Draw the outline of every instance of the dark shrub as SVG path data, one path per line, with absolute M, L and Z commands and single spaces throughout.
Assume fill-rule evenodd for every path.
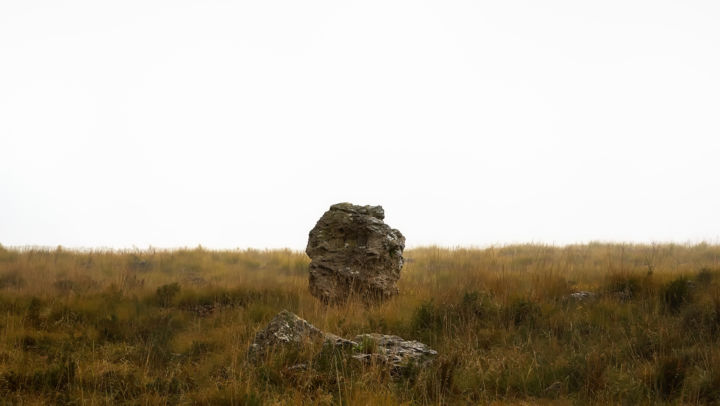
M 43 301 L 36 297 L 32 297 L 27 309 L 25 316 L 25 320 L 31 325 L 36 328 L 40 328 L 43 321 L 41 317 L 41 311 L 44 305 Z
M 87 386 L 96 387 L 98 391 L 102 392 L 116 401 L 129 400 L 136 398 L 142 393 L 143 389 L 142 385 L 138 378 L 133 373 L 123 373 L 111 370 L 104 373 L 91 381 L 86 383 Z
M 199 358 L 213 351 L 216 347 L 215 343 L 204 341 L 200 341 L 194 340 L 191 345 L 187 352 L 187 356 L 195 358 Z
M 710 283 L 714 278 L 714 277 L 717 272 L 710 269 L 711 268 L 704 267 L 706 268 L 701 268 L 695 278 L 695 280 L 698 284 L 702 285 L 706 285 Z
M 171 284 L 167 284 L 160 287 L 156 290 L 156 297 L 160 306 L 167 307 L 171 304 L 172 300 L 180 291 L 180 285 L 177 283 L 173 283 Z
M 158 393 L 168 396 L 174 401 L 173 403 L 177 402 L 177 398 L 171 395 L 179 395 L 185 392 L 189 392 L 195 389 L 197 385 L 189 374 L 183 372 L 182 374 L 169 377 L 158 377 L 154 380 L 146 385 L 146 389 Z
M 74 288 L 74 283 L 72 280 L 66 279 L 60 279 L 62 280 L 58 280 L 53 283 L 54 288 L 56 289 L 61 293 L 66 294 L 71 292 Z
M 720 301 L 711 303 L 697 303 L 686 306 L 682 312 L 681 326 L 687 334 L 703 339 L 707 338 L 714 337 L 720 332 Z
M 101 319 L 97 321 L 97 328 L 101 339 L 113 342 L 124 340 L 126 335 L 121 322 L 120 322 L 115 314 L 112 314 L 107 317 Z
M 433 331 L 439 333 L 442 328 L 442 316 L 438 307 L 434 303 L 432 299 L 422 303 L 415 309 L 411 323 L 413 330 L 418 331 Z
M 132 326 L 132 338 L 135 342 L 139 343 L 151 349 L 149 360 L 156 365 L 163 366 L 174 357 L 171 350 L 170 343 L 177 332 L 182 329 L 183 325 L 181 320 L 170 315 L 161 315 L 159 316 L 153 316 L 143 317 L 134 322 Z
M 465 323 L 474 320 L 482 321 L 487 319 L 493 315 L 495 308 L 493 303 L 489 296 L 485 293 L 476 291 L 471 291 L 464 294 L 459 307 L 459 313 L 463 318 L 462 322 Z
M 76 362 L 70 356 L 65 356 L 53 363 L 46 365 L 43 369 L 20 373 L 13 371 L 6 372 L 0 376 L 0 393 L 25 391 L 53 393 L 58 394 L 65 391 L 75 379 L 77 368 Z M 0 400 L 0 403 L 6 403 Z M 52 402 L 56 404 L 59 402 Z
M 632 299 L 638 296 L 642 289 L 642 283 L 643 281 L 641 277 L 627 274 L 615 274 L 610 276 L 606 288 L 607 293 L 614 295 L 621 299 L 626 300 Z
M 24 277 L 23 279 L 18 271 L 12 271 L 4 273 L 0 276 L 0 288 L 19 288 L 24 287 L 26 283 Z
M 675 397 L 679 392 L 682 387 L 686 374 L 686 363 L 680 357 L 673 356 L 660 359 L 657 365 L 655 373 L 655 388 L 662 399 L 669 399 Z
M 506 307 L 505 312 L 506 321 L 508 325 L 513 325 L 517 326 L 523 324 L 530 325 L 534 325 L 540 314 L 540 309 L 538 304 L 529 300 L 520 298 L 513 301 Z
M 265 304 L 292 309 L 296 309 L 299 304 L 299 295 L 295 292 L 287 292 L 277 289 L 250 289 L 242 287 L 233 289 L 217 288 L 188 290 L 184 290 L 182 295 L 178 297 L 177 304 L 181 309 L 192 310 L 200 306 L 212 306 L 217 305 L 223 307 L 247 307 L 252 304 Z
M 666 285 L 663 289 L 662 294 L 662 301 L 664 308 L 668 311 L 675 313 L 685 304 L 691 301 L 691 287 L 688 279 L 684 277 L 680 277 Z
M 718 371 L 717 366 L 714 366 L 709 373 L 702 382 L 700 386 L 698 396 L 701 401 L 707 404 L 717 404 L 720 400 L 720 371 Z

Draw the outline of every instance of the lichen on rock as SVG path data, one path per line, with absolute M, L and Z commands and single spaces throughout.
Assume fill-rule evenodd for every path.
M 382 206 L 360 206 L 349 203 L 340 203 L 332 206 L 318 221 L 314 228 L 310 231 L 306 252 L 311 259 L 309 270 L 309 284 L 311 294 L 327 303 L 343 303 L 351 296 L 356 295 L 368 302 L 381 301 L 398 294 L 397 284 L 404 261 L 402 256 L 405 244 L 405 238 L 400 231 L 392 228 L 383 222 L 385 215 Z
M 387 335 L 375 333 L 357 335 L 353 340 L 354 342 L 361 343 L 362 353 L 353 355 L 353 358 L 361 361 L 386 365 L 391 368 L 391 372 L 398 373 L 411 366 L 420 367 L 424 367 L 430 364 L 437 355 L 437 352 L 421 342 L 410 340 L 404 340 L 403 338 L 393 335 Z
M 275 350 L 293 349 L 300 349 L 314 341 L 327 345 L 342 356 L 364 363 L 384 366 L 394 375 L 400 375 L 410 367 L 424 367 L 432 363 L 438 353 L 422 343 L 410 340 L 405 340 L 398 336 L 373 333 L 357 335 L 353 340 L 348 340 L 333 334 L 322 331 L 305 320 L 284 309 L 272 319 L 266 328 L 256 334 L 255 338 L 248 351 L 248 359 L 252 362 L 261 362 L 264 356 Z M 288 368 L 294 370 L 305 370 L 309 366 L 305 364 L 298 364 Z
M 315 340 L 334 345 L 351 348 L 356 344 L 352 341 L 343 339 L 335 335 L 323 332 L 305 320 L 286 310 L 283 310 L 272 319 L 266 328 L 256 334 L 255 338 L 248 351 L 248 358 L 252 361 L 257 361 L 267 354 L 272 348 L 287 348 L 292 347 L 301 348 L 304 343 Z

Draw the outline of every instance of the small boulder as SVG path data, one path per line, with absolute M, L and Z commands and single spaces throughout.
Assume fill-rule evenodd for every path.
M 332 206 L 320 219 L 310 232 L 306 252 L 311 259 L 309 267 L 309 285 L 311 294 L 327 303 L 342 303 L 353 295 L 358 295 L 368 303 L 383 300 L 398 294 L 397 284 L 404 261 L 402 254 L 405 246 L 405 238 L 398 230 L 393 229 L 383 222 L 385 212 L 381 206 L 360 206 L 347 203 L 340 203 Z
M 287 348 L 293 346 L 297 348 L 301 348 L 303 344 L 310 341 L 319 340 L 337 346 L 350 348 L 357 344 L 349 340 L 346 340 L 332 334 L 323 332 L 305 320 L 286 310 L 283 310 L 272 319 L 266 328 L 256 334 L 255 338 L 248 351 L 248 358 L 252 361 L 258 361 L 268 353 L 271 349 L 276 347 Z
M 580 292 L 575 292 L 570 294 L 569 297 L 570 298 L 577 301 L 581 301 L 590 300 L 596 298 L 596 293 L 588 291 L 578 291 Z
M 363 353 L 354 355 L 353 358 L 364 362 L 374 362 L 389 366 L 392 372 L 399 373 L 411 366 L 424 367 L 432 363 L 434 359 L 437 355 L 437 351 L 431 349 L 426 345 L 417 341 L 413 341 L 405 340 L 397 336 L 372 333 L 357 335 L 353 341 L 358 342 Z
M 284 309 L 271 320 L 267 327 L 256 334 L 255 338 L 248 351 L 248 359 L 253 362 L 261 362 L 264 356 L 274 349 L 300 348 L 316 340 L 339 350 L 338 354 L 349 359 L 353 359 L 366 363 L 372 363 L 386 366 L 394 376 L 400 375 L 411 366 L 425 367 L 432 363 L 438 353 L 425 345 L 416 341 L 405 340 L 398 336 L 373 333 L 357 335 L 353 340 L 348 340 L 330 333 L 323 332 L 305 320 Z M 303 371 L 308 368 L 308 364 L 298 364 L 289 367 L 287 371 Z

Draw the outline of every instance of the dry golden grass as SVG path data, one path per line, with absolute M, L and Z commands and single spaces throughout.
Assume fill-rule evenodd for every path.
M 288 250 L 209 251 L 204 249 L 130 252 L 0 249 L 0 403 L 45 404 L 340 404 L 650 404 L 664 403 L 703 404 L 717 402 L 720 392 L 720 246 L 705 245 L 616 245 L 595 244 L 560 247 L 524 245 L 478 249 L 420 248 L 406 251 L 407 262 L 400 281 L 401 296 L 371 308 L 354 299 L 344 306 L 326 307 L 307 293 L 307 256 Z M 342 358 L 322 357 L 320 348 L 298 353 L 279 352 L 260 365 L 250 365 L 245 354 L 256 332 L 283 308 L 294 312 L 324 330 L 347 337 L 373 331 L 425 342 L 441 354 L 431 368 L 413 371 L 401 379 L 392 379 L 382 367 L 357 365 Z M 594 300 L 574 301 L 567 296 L 579 289 L 598 293 Z M 310 363 L 308 371 L 292 371 L 285 367 L 299 360 Z

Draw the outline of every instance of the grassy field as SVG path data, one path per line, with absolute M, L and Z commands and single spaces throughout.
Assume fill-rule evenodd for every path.
M 307 257 L 302 253 L 285 250 L 212 251 L 201 250 L 109 252 L 105 251 L 23 250 L 0 248 L 0 404 L 217 404 L 240 405 L 285 404 L 710 404 L 720 399 L 720 245 L 619 245 L 593 244 L 562 247 L 523 245 L 481 249 L 420 248 L 406 251 L 407 262 L 400 281 L 400 297 L 372 308 L 355 301 L 339 307 L 325 307 L 307 293 Z M 424 342 L 440 353 L 432 367 L 413 371 L 395 380 L 382 367 L 361 365 L 342 359 L 320 363 L 311 350 L 299 353 L 279 353 L 257 366 L 247 361 L 247 350 L 255 334 L 280 310 L 289 309 L 324 330 L 346 337 L 366 332 L 393 334 Z M 580 290 L 598 293 L 594 299 L 578 301 L 567 296 Z M 311 363 L 307 371 L 286 368 L 301 359 Z

